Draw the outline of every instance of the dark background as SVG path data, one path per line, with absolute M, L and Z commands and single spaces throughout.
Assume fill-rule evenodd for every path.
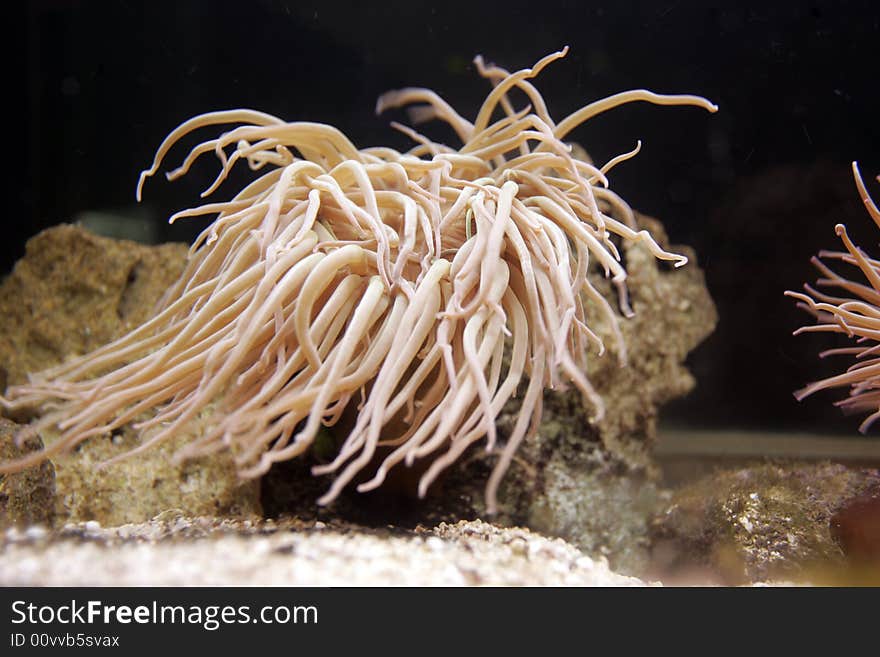
M 831 344 L 828 336 L 791 338 L 790 332 L 806 319 L 781 292 L 814 277 L 808 258 L 820 248 L 837 247 L 833 224 L 844 221 L 863 248 L 877 253 L 878 232 L 858 201 L 848 165 L 858 159 L 866 179 L 880 172 L 880 2 L 755 3 L 645 2 L 342 3 L 260 0 L 249 2 L 167 2 L 34 0 L 8 25 L 10 33 L 25 40 L 6 60 L 13 80 L 21 76 L 21 93 L 6 100 L 24 118 L 7 126 L 7 161 L 16 172 L 9 187 L 2 270 L 9 271 L 31 234 L 94 210 L 155 219 L 161 240 L 189 240 L 205 221 L 166 226 L 163 219 L 177 209 L 193 206 L 218 169 L 210 157 L 182 181 L 149 180 L 142 207 L 134 209 L 134 184 L 166 133 L 186 118 L 205 111 L 244 106 L 292 120 L 313 120 L 337 125 L 360 147 L 382 144 L 404 149 L 409 142 L 386 125 L 402 115 L 374 116 L 374 103 L 383 91 L 404 86 L 431 86 L 467 117 L 473 116 L 489 88 L 470 65 L 476 53 L 513 70 L 532 65 L 539 57 L 569 44 L 570 56 L 550 66 L 536 82 L 558 119 L 587 102 L 630 88 L 704 95 L 721 106 L 715 116 L 697 109 L 630 105 L 599 117 L 571 135 L 600 163 L 644 140 L 641 155 L 612 172 L 611 186 L 635 208 L 663 220 L 673 241 L 695 246 L 721 317 L 718 331 L 690 357 L 700 384 L 695 392 L 664 410 L 665 420 L 690 426 L 855 433 L 856 422 L 830 406 L 834 392 L 796 403 L 790 391 L 841 366 L 818 363 L 814 353 Z M 217 198 L 226 198 L 247 177 L 233 177 Z M 187 151 L 178 146 L 167 163 L 175 165 Z M 880 200 L 880 183 L 868 186 Z M 452 135 L 427 130 L 436 139 Z

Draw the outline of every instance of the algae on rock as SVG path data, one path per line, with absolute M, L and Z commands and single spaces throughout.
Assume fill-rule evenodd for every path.
M 845 566 L 844 553 L 832 534 L 832 516 L 850 500 L 870 490 L 880 491 L 880 471 L 859 470 L 832 463 L 811 464 L 779 462 L 758 464 L 734 470 L 720 470 L 678 490 L 652 529 L 657 575 L 688 577 L 699 571 L 700 576 L 713 576 L 728 584 L 784 579 L 806 579 L 809 583 Z

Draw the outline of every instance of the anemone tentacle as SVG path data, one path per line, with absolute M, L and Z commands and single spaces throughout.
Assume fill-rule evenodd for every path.
M 191 248 L 184 272 L 168 292 L 153 319 L 109 345 L 31 377 L 29 383 L 11 387 L 2 401 L 5 408 L 36 407 L 45 412 L 27 431 L 56 426 L 60 438 L 40 453 L 0 465 L 0 473 L 13 471 L 129 422 L 151 407 L 155 416 L 141 422 L 142 450 L 168 439 L 211 404 L 214 409 L 208 428 L 178 453 L 182 459 L 231 447 L 242 476 L 261 476 L 276 462 L 301 455 L 311 446 L 321 425 L 335 425 L 348 414 L 351 430 L 341 437 L 337 458 L 313 471 L 336 476 L 320 503 L 327 504 L 374 462 L 372 478 L 361 479 L 359 491 L 377 487 L 392 468 L 430 458 L 419 488 L 420 494 L 470 446 L 484 439 L 488 450 L 501 452 L 486 488 L 488 511 L 496 509 L 498 485 L 520 442 L 539 425 L 543 389 L 575 385 L 600 419 L 603 403 L 586 376 L 588 358 L 606 351 L 601 337 L 588 325 L 588 309 L 596 309 L 610 324 L 622 362 L 626 362 L 616 312 L 586 274 L 592 262 L 618 285 L 621 314 L 629 314 L 619 242 L 643 241 L 655 257 L 685 264 L 686 258 L 663 250 L 646 231 L 637 230 L 629 206 L 607 187 L 610 168 L 635 155 L 642 144 L 600 167 L 575 158 L 563 138 L 579 124 L 618 105 L 636 101 L 718 109 L 697 96 L 665 96 L 638 89 L 592 103 L 556 124 L 533 81 L 542 69 L 567 53 L 567 48 L 513 74 L 477 58 L 477 69 L 494 87 L 471 123 L 435 93 L 418 87 L 389 92 L 379 99 L 376 111 L 407 106 L 415 123 L 437 118 L 450 124 L 463 143 L 457 151 L 400 125 L 417 143 L 405 154 L 386 148 L 357 149 L 339 130 L 319 123 L 289 122 L 246 108 L 205 114 L 186 121 L 163 141 L 150 167 L 138 178 L 137 197 L 180 139 L 194 131 L 227 124 L 225 133 L 194 146 L 168 178 L 181 177 L 202 155 L 216 154 L 221 172 L 202 196 L 213 194 L 235 164 L 243 160 L 254 170 L 269 169 L 231 199 L 177 212 L 170 220 L 216 214 Z M 495 421 L 505 403 L 526 384 L 519 421 L 503 442 L 496 434 Z M 530 104 L 517 111 L 509 94 L 524 93 Z

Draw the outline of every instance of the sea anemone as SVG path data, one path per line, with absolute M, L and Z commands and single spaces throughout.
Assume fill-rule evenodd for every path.
M 822 251 L 810 261 L 824 276 L 816 281 L 818 286 L 841 291 L 842 296 L 835 296 L 819 292 L 808 284 L 803 285 L 807 294 L 788 291 L 784 293 L 799 300 L 798 306 L 811 313 L 817 320 L 817 324 L 797 329 L 794 334 L 813 332 L 828 332 L 844 334 L 855 345 L 827 350 L 820 353 L 820 357 L 839 355 L 854 357 L 856 362 L 841 374 L 814 382 L 795 392 L 798 401 L 820 390 L 845 386 L 851 387 L 849 397 L 834 403 L 848 413 L 871 413 L 860 425 L 859 430 L 864 434 L 880 416 L 880 261 L 872 259 L 850 240 L 844 225 L 838 223 L 834 229 L 846 248 L 846 252 Z M 880 228 L 880 212 L 868 193 L 856 162 L 852 162 L 852 171 L 859 194 L 871 218 Z M 837 274 L 823 260 L 838 261 L 859 269 L 868 284 Z
M 244 109 L 203 114 L 181 124 L 161 144 L 151 167 L 140 175 L 136 196 L 176 142 L 191 132 L 209 126 L 235 124 L 232 129 L 193 148 L 169 179 L 179 178 L 202 154 L 215 153 L 222 171 L 202 196 L 211 195 L 239 159 L 266 172 L 230 200 L 181 211 L 170 218 L 216 215 L 191 247 L 186 268 L 150 321 L 100 349 L 30 377 L 29 383 L 8 389 L 6 408 L 35 407 L 43 414 L 26 431 L 56 426 L 60 437 L 38 453 L 0 466 L 0 473 L 16 470 L 135 420 L 143 438 L 133 455 L 171 437 L 196 416 L 208 415 L 210 427 L 177 453 L 178 460 L 230 448 L 242 477 L 258 477 L 274 464 L 309 451 L 322 425 L 337 428 L 338 450 L 332 461 L 314 466 L 313 474 L 336 474 L 320 505 L 329 503 L 354 479 L 360 492 L 377 488 L 394 466 L 423 461 L 419 495 L 470 446 L 485 438 L 485 449 L 499 454 L 486 486 L 487 511 L 496 509 L 498 485 L 522 439 L 538 428 L 544 390 L 576 385 L 599 420 L 604 404 L 585 374 L 590 350 L 602 355 L 606 348 L 586 317 L 603 317 L 615 338 L 621 364 L 626 358 L 616 310 L 587 276 L 593 263 L 616 285 L 619 313 L 630 315 L 619 240 L 643 242 L 655 257 L 683 266 L 687 258 L 663 250 L 646 230 L 638 230 L 630 207 L 608 188 L 608 170 L 639 152 L 637 147 L 600 167 L 575 157 L 564 140 L 575 127 L 609 109 L 635 101 L 718 109 L 704 98 L 632 90 L 589 104 L 556 124 L 531 80 L 550 63 L 566 55 L 567 47 L 514 74 L 476 58 L 476 68 L 494 87 L 471 123 L 430 90 L 413 88 L 389 92 L 379 99 L 376 111 L 407 106 L 413 123 L 439 118 L 449 124 L 464 144 L 457 150 L 432 141 L 408 127 L 394 124 L 418 144 L 405 154 L 388 148 L 357 149 L 338 129 L 318 123 L 288 123 L 265 113 Z M 501 448 L 494 421 L 503 407 L 517 393 L 523 394 L 518 418 Z M 517 111 L 508 95 L 518 89 L 530 103 Z

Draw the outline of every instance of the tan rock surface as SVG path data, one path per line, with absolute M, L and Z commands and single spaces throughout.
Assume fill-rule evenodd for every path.
M 61 225 L 40 233 L 28 242 L 26 254 L 0 286 L 0 378 L 11 384 L 25 382 L 29 374 L 93 350 L 146 321 L 165 290 L 181 274 L 188 247 L 181 244 L 150 246 L 102 237 L 73 225 Z M 240 482 L 226 453 L 177 466 L 170 462 L 175 449 L 199 429 L 199 421 L 193 422 L 186 433 L 157 448 L 98 470 L 95 466 L 138 445 L 137 433 L 128 426 L 110 436 L 88 440 L 70 454 L 53 458 L 56 491 L 53 508 L 33 513 L 50 513 L 60 520 L 95 520 L 107 525 L 146 520 L 168 509 L 179 509 L 193 515 L 245 517 L 261 513 L 257 482 Z M 47 443 L 54 437 L 47 431 L 42 437 Z

